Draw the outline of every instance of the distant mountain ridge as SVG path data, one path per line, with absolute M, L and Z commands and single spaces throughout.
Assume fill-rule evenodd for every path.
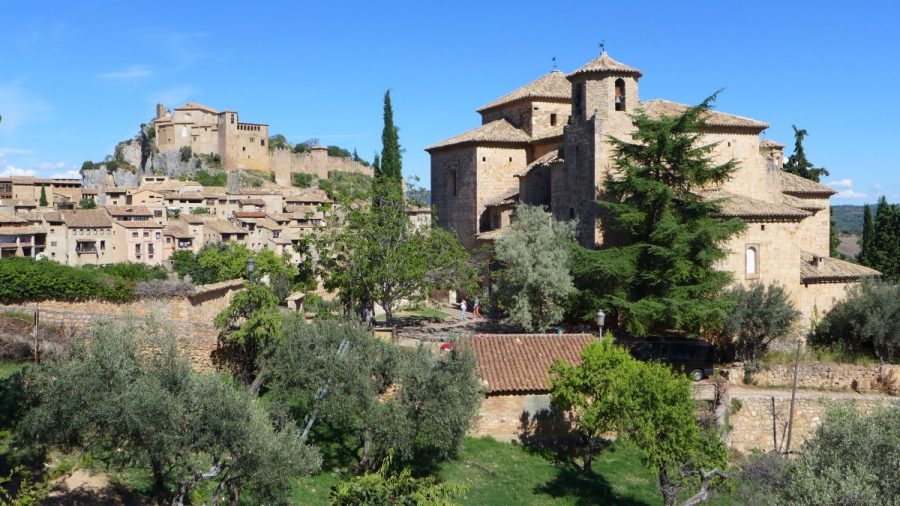
M 860 205 L 833 205 L 831 208 L 833 212 L 833 218 L 835 222 L 836 228 L 839 233 L 854 234 L 861 234 L 863 227 L 863 220 L 864 206 Z

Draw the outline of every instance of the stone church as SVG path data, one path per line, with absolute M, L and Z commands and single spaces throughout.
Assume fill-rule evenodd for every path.
M 608 137 L 629 141 L 634 128 L 631 115 L 640 109 L 650 117 L 676 116 L 689 106 L 661 99 L 640 101 L 639 87 L 642 71 L 614 60 L 605 52 L 568 75 L 555 70 L 478 109 L 482 121 L 479 127 L 426 148 L 431 156 L 432 199 L 441 226 L 457 233 L 465 247 L 474 248 L 498 237 L 512 220 L 517 202 L 544 205 L 558 220 L 576 220 L 578 240 L 587 247 L 603 247 L 606 242 L 596 201 L 606 179 L 613 176 L 614 156 Z M 783 285 L 807 322 L 824 314 L 843 296 L 847 286 L 878 271 L 829 257 L 830 198 L 835 192 L 830 187 L 783 172 L 783 145 L 759 136 L 769 127 L 765 122 L 717 111 L 709 111 L 701 143 L 716 144 L 712 159 L 719 164 L 734 159 L 740 164 L 733 177 L 720 187 L 703 189 L 712 198 L 723 198 L 722 217 L 739 217 L 747 223 L 747 229 L 726 243 L 728 256 L 720 267 L 733 273 L 737 284 L 776 283 Z

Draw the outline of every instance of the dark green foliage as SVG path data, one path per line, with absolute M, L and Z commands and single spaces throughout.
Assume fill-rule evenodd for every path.
M 365 174 L 334 171 L 330 171 L 327 179 L 320 180 L 318 184 L 319 188 L 326 192 L 329 198 L 338 203 L 348 203 L 361 200 L 366 200 L 371 196 L 372 178 Z
M 316 178 L 315 174 L 307 173 L 291 173 L 291 182 L 293 186 L 303 188 L 309 188 L 313 182 Z
M 27 392 L 32 408 L 18 425 L 16 437 L 19 444 L 45 451 L 54 449 L 87 451 L 94 459 L 116 469 L 140 466 L 151 473 L 156 500 L 180 504 L 202 481 L 211 480 L 216 495 L 229 495 L 229 489 L 245 489 L 266 503 L 284 503 L 290 491 L 289 477 L 318 470 L 320 460 L 315 450 L 300 444 L 296 425 L 286 421 L 276 430 L 263 406 L 253 401 L 247 392 L 219 375 L 193 373 L 187 357 L 178 352 L 174 336 L 148 322 L 141 326 L 131 323 L 122 326 L 106 323 L 95 327 L 90 338 L 75 342 L 71 359 L 48 363 L 30 371 Z
M 828 176 L 829 172 L 824 168 L 814 166 L 806 157 L 803 145 L 803 140 L 809 133 L 804 129 L 799 129 L 795 126 L 792 126 L 795 136 L 795 141 L 794 152 L 788 159 L 784 166 L 785 171 L 813 181 L 819 182 L 821 176 Z
M 727 315 L 724 321 L 723 334 L 728 342 L 733 340 L 736 350 L 736 359 L 753 362 L 760 358 L 772 341 L 787 336 L 801 314 L 794 307 L 783 287 L 779 285 L 763 285 L 755 282 L 749 289 L 739 286 L 732 289 L 726 295 L 734 299 L 734 308 Z
M 459 449 L 480 400 L 479 383 L 474 371 L 474 357 L 468 349 L 456 349 L 441 357 L 424 348 L 410 349 L 377 339 L 364 330 L 349 324 L 332 321 L 305 322 L 298 318 L 287 318 L 284 323 L 281 341 L 267 359 L 265 369 L 273 396 L 281 403 L 292 408 L 297 421 L 316 408 L 319 413 L 310 439 L 318 446 L 331 449 L 335 465 L 353 465 L 362 472 L 380 469 L 386 457 L 392 454 L 400 466 L 414 461 L 425 469 L 435 462 L 454 456 Z M 320 387 L 330 385 L 327 395 L 318 402 L 314 399 Z M 341 356 L 336 356 L 340 345 L 346 339 L 350 348 Z
M 190 210 L 190 214 L 195 215 L 204 215 L 209 213 L 209 210 L 205 207 L 198 207 Z
M 370 163 L 364 159 L 361 158 L 358 153 L 356 149 L 354 148 L 352 157 L 353 161 L 355 161 L 365 166 L 370 166 Z
M 727 255 L 721 243 L 745 227 L 739 219 L 724 220 L 718 217 L 720 202 L 698 196 L 700 189 L 729 180 L 737 165 L 733 160 L 719 165 L 712 161 L 713 145 L 698 145 L 703 113 L 709 109 L 714 96 L 678 116 L 652 119 L 640 113 L 633 118 L 637 127 L 633 143 L 612 139 L 621 177 L 607 182 L 599 204 L 608 216 L 602 222 L 612 236 L 621 235 L 626 245 L 598 250 L 577 249 L 573 256 L 573 276 L 580 291 L 574 299 L 572 310 L 579 319 L 591 320 L 598 307 L 612 314 L 607 319 L 614 327 L 618 322 L 630 333 L 638 336 L 675 329 L 696 333 L 718 327 L 730 307 L 730 300 L 716 296 L 731 280 L 730 273 L 714 269 L 714 264 Z
M 845 349 L 852 352 L 874 354 L 882 362 L 891 362 L 900 350 L 900 285 L 869 280 L 849 289 L 847 297 L 833 307 L 813 330 L 812 343 Z
M 280 337 L 283 318 L 278 311 L 278 299 L 273 292 L 263 285 L 247 283 L 242 291 L 238 292 L 226 308 L 215 317 L 214 324 L 219 330 L 219 347 L 214 354 L 216 361 L 227 366 L 231 373 L 238 377 L 246 383 L 250 383 L 259 372 L 259 362 L 263 355 Z
M 168 274 L 164 267 L 160 266 L 151 266 L 135 263 L 117 263 L 98 266 L 85 266 L 84 268 L 88 270 L 94 270 L 108 276 L 137 282 L 142 281 L 163 280 L 167 279 Z
M 862 232 L 863 228 L 863 218 L 864 206 L 854 205 L 833 205 L 829 208 L 832 210 L 834 219 L 839 233 L 854 233 L 858 234 Z
M 92 209 L 96 209 L 96 203 L 93 197 L 83 197 L 79 203 L 79 208 L 82 209 L 88 210 Z
M 179 149 L 180 158 L 181 162 L 188 162 L 193 157 L 192 148 L 189 146 L 184 146 Z
M 394 125 L 390 91 L 385 91 L 384 102 L 384 124 L 382 136 L 382 150 L 380 159 L 380 163 L 375 174 L 376 180 L 381 174 L 388 178 L 400 180 L 402 177 L 402 156 L 399 141 L 399 129 Z
M 872 265 L 875 261 L 875 226 L 870 207 L 868 204 L 864 206 L 862 235 L 860 244 L 861 248 L 857 258 L 860 263 L 864 265 Z
M 380 471 L 349 478 L 332 487 L 331 494 L 332 504 L 345 506 L 382 505 L 437 506 L 450 506 L 455 504 L 452 499 L 463 494 L 466 487 L 448 483 L 443 483 L 433 476 L 414 477 L 408 467 L 397 473 L 391 473 L 387 461 Z
M 42 183 L 39 201 L 39 206 L 44 207 L 48 206 L 48 201 L 46 193 L 46 189 L 44 185 Z
M 836 223 L 834 217 L 834 213 L 833 209 L 830 209 L 829 236 L 829 256 L 833 258 L 838 258 L 842 255 L 838 252 L 838 248 L 840 244 L 840 239 L 837 232 L 837 228 Z
M 18 303 L 48 300 L 75 301 L 95 299 L 117 302 L 126 302 L 134 299 L 134 288 L 136 283 L 148 279 L 159 279 L 156 269 L 137 264 L 118 264 L 96 268 L 81 268 L 65 266 L 50 260 L 36 260 L 20 257 L 11 257 L 0 260 L 0 303 Z
M 871 506 L 895 504 L 900 500 L 900 482 L 897 478 L 897 464 L 900 460 L 900 410 L 895 407 L 881 407 L 868 414 L 861 414 L 854 406 L 830 408 L 823 422 L 803 447 L 797 458 L 790 461 L 774 489 L 778 499 L 777 504 L 805 506 L 832 505 L 846 505 Z
M 80 171 L 82 174 L 86 171 L 94 170 L 95 168 L 94 162 L 90 161 L 84 161 L 82 165 Z
M 900 204 L 889 204 L 883 195 L 879 200 L 874 218 L 869 214 L 864 214 L 864 220 L 867 215 L 869 220 L 864 225 L 861 251 L 858 257 L 861 263 L 880 271 L 887 280 L 900 281 Z
M 328 145 L 327 150 L 328 156 L 332 157 L 347 158 L 351 158 L 351 153 L 347 150 L 338 146 L 332 145 Z
M 275 278 L 286 278 L 293 281 L 296 271 L 286 257 L 279 257 L 269 249 L 264 249 L 254 255 L 245 245 L 236 243 L 207 245 L 196 254 L 187 250 L 180 250 L 173 253 L 171 259 L 175 272 L 182 277 L 190 275 L 195 284 L 207 284 L 237 279 L 248 279 L 247 261 L 252 254 L 256 260 L 256 275 L 257 280 L 269 275 L 273 283 Z M 287 294 L 278 294 L 281 299 Z
M 211 186 L 222 187 L 227 185 L 227 174 L 224 172 L 211 173 L 204 171 L 197 171 L 190 179 L 204 186 Z M 187 180 L 187 177 L 182 179 Z
M 299 143 L 295 144 L 292 151 L 295 153 L 299 153 L 310 152 L 311 148 L 319 145 L 319 139 L 315 138 L 311 138 Z

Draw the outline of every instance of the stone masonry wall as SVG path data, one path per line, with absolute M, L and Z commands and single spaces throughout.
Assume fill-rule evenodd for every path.
M 291 172 L 314 174 L 321 179 L 327 178 L 330 171 L 340 172 L 361 173 L 372 177 L 372 168 L 348 158 L 334 157 L 327 156 L 327 152 L 320 150 L 304 153 L 293 153 L 289 150 L 282 149 L 270 152 L 271 166 L 275 174 L 275 179 L 277 184 L 288 187 L 291 185 Z
M 479 436 L 489 436 L 502 441 L 509 441 L 517 439 L 522 432 L 523 426 L 528 426 L 537 416 L 548 411 L 550 407 L 550 396 L 546 394 L 540 395 L 488 395 L 483 399 L 476 419 L 473 423 L 472 433 Z
M 809 363 L 800 365 L 798 372 L 798 387 L 806 389 L 845 390 L 856 390 L 864 392 L 870 392 L 877 391 L 877 381 L 879 377 L 879 366 L 871 365 L 838 364 L 832 363 Z M 792 386 L 794 368 L 792 364 L 782 364 L 771 366 L 752 374 L 755 384 L 761 387 L 788 387 Z M 742 385 L 744 374 L 742 368 L 734 367 L 728 370 L 728 383 L 735 385 Z M 900 388 L 900 365 L 883 365 L 885 375 L 893 374 L 898 388 Z
M 733 404 L 741 406 L 728 417 L 732 429 L 726 438 L 726 443 L 734 449 L 742 453 L 748 453 L 757 448 L 765 452 L 776 450 L 784 451 L 787 433 L 786 428 L 789 416 L 790 395 L 776 397 L 762 395 L 734 397 L 740 402 Z M 807 396 L 796 399 L 790 450 L 795 451 L 810 437 L 823 420 L 830 403 L 852 403 L 863 412 L 869 412 L 877 406 L 893 406 L 900 409 L 900 399 L 893 398 L 875 399 L 867 398 L 831 400 L 823 396 L 817 397 Z

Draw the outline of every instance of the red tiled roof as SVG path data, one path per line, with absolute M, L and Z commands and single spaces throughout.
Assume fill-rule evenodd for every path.
M 475 354 L 479 375 L 487 384 L 489 393 L 546 392 L 549 388 L 549 368 L 558 357 L 576 366 L 581 361 L 580 356 L 584 348 L 597 337 L 587 334 L 479 334 L 463 341 L 464 345 L 471 346 Z

